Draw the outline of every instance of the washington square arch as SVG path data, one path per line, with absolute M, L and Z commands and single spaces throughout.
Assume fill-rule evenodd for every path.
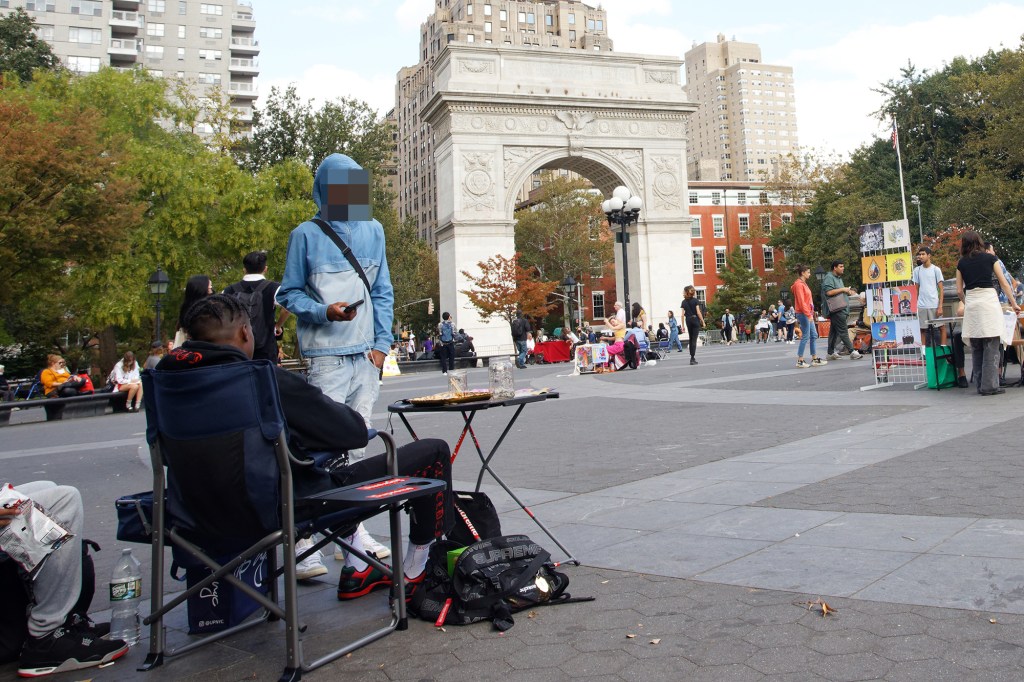
M 472 337 L 480 356 L 512 351 L 509 326 L 496 319 L 484 323 L 461 291 L 471 287 L 461 271 L 477 272 L 477 263 L 499 254 L 510 257 L 514 252 L 514 208 L 519 190 L 536 169 L 568 169 L 585 177 L 608 199 L 616 186 L 623 185 L 644 200 L 639 222 L 628 229 L 629 300 L 640 302 L 656 321 L 678 305 L 684 285 L 692 282 L 686 168 L 685 119 L 697 106 L 687 100 L 680 82 L 681 59 L 629 54 L 451 43 L 434 64 L 435 93 L 423 110 L 423 119 L 433 127 L 435 151 L 441 310 L 451 311 Z M 623 299 L 621 249 L 615 249 L 617 294 Z

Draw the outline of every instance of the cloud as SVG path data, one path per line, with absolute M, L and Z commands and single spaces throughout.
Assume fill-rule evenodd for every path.
M 282 90 L 293 82 L 301 99 L 313 99 L 318 104 L 341 97 L 350 97 L 364 101 L 378 111 L 379 116 L 383 116 L 394 106 L 395 74 L 371 74 L 367 72 L 351 70 L 328 64 L 314 64 L 306 68 L 298 78 L 264 80 L 260 82 L 261 100 L 269 94 L 271 87 L 276 86 Z

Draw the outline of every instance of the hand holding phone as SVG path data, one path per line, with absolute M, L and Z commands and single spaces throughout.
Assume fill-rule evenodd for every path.
M 349 304 L 343 308 L 343 311 L 347 313 L 353 311 L 363 304 L 365 300 L 361 299 Z

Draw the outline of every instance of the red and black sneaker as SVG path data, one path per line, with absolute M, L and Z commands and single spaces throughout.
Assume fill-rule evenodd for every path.
M 342 570 L 339 582 L 337 596 L 339 600 L 348 600 L 361 597 L 375 590 L 392 586 L 392 579 L 370 564 L 364 569 L 357 572 L 353 566 L 345 566 Z
M 407 576 L 405 578 L 405 593 L 406 603 L 410 602 L 417 589 L 423 584 L 427 570 L 423 570 L 418 576 L 411 578 Z

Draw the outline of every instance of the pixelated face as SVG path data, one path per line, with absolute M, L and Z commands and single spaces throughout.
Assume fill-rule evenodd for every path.
M 330 169 L 327 176 L 327 204 L 322 208 L 326 219 L 330 221 L 366 221 L 372 219 L 372 209 L 370 203 L 370 179 L 369 172 L 364 169 Z

